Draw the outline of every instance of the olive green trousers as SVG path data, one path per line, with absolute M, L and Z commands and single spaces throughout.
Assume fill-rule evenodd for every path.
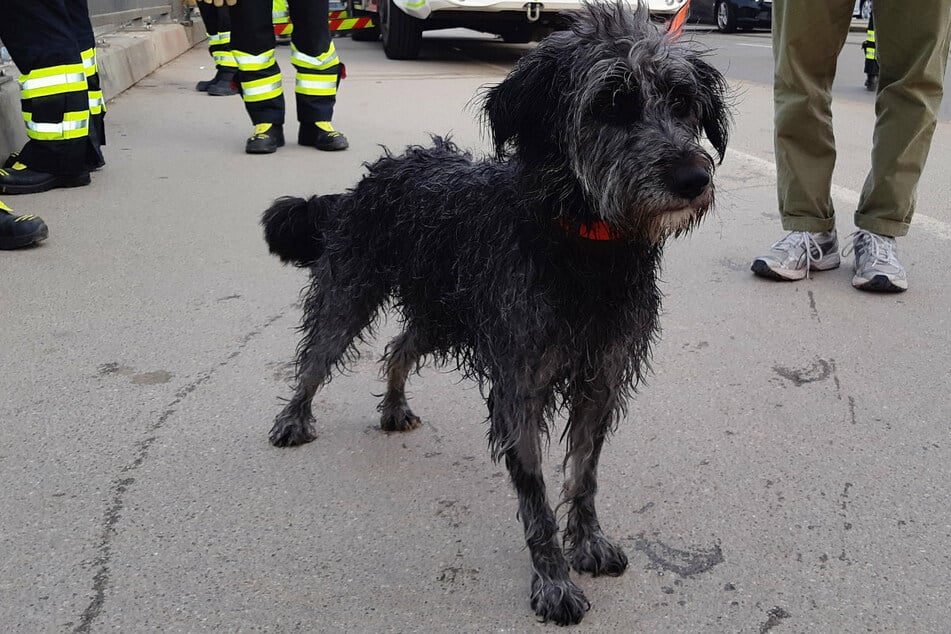
M 870 168 L 853 219 L 858 228 L 889 236 L 906 235 L 915 209 L 917 186 L 928 155 L 941 101 L 951 33 L 951 0 L 876 0 L 873 6 L 880 76 L 875 105 L 876 119 Z M 832 122 L 831 91 L 838 58 L 849 31 L 854 0 L 774 0 L 773 5 L 773 24 L 775 147 L 779 209 L 784 229 L 817 232 L 828 231 L 835 227 L 834 209 L 830 191 L 836 153 Z M 857 54 L 855 64 L 862 64 L 862 57 Z

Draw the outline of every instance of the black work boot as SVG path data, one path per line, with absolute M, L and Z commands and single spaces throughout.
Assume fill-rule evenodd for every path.
M 197 91 L 203 92 L 207 92 L 209 87 L 217 78 L 217 73 L 216 76 L 209 80 L 202 80 L 198 82 L 195 87 Z
M 298 137 L 298 142 L 300 145 L 311 146 L 323 151 L 337 151 L 347 149 L 349 145 L 347 138 L 341 133 L 334 130 L 330 122 L 305 123 L 301 122 Z
M 264 154 L 276 152 L 277 148 L 284 146 L 283 126 L 280 124 L 263 123 L 255 125 L 254 131 L 251 137 L 247 140 L 246 147 L 246 153 L 253 154 Z
M 205 90 L 210 96 L 228 96 L 237 94 L 240 92 L 234 82 L 236 71 L 232 70 L 219 70 L 215 77 Z
M 33 215 L 18 215 L 0 201 L 0 250 L 7 250 L 20 248 L 32 245 L 47 238 L 49 233 L 48 228 L 42 219 Z
M 85 170 L 74 175 L 66 176 L 60 176 L 36 171 L 15 160 L 10 168 L 0 169 L 0 193 L 13 194 L 23 194 L 36 193 L 62 187 L 74 187 L 88 185 L 91 181 L 89 172 Z

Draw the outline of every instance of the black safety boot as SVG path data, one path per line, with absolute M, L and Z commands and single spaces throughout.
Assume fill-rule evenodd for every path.
M 49 234 L 48 227 L 41 218 L 33 215 L 18 215 L 0 201 L 0 250 L 7 250 L 20 248 L 32 245 L 47 238 Z
M 228 96 L 237 94 L 240 92 L 234 81 L 236 72 L 232 70 L 219 70 L 216 76 L 206 88 L 207 95 L 216 96 Z
M 279 124 L 262 123 L 255 125 L 254 131 L 251 137 L 247 140 L 246 147 L 246 153 L 253 154 L 264 154 L 276 152 L 277 148 L 284 146 L 285 142 L 283 132 L 283 126 Z
M 13 194 L 25 194 L 36 193 L 62 187 L 74 187 L 88 185 L 91 181 L 88 170 L 69 176 L 60 176 L 36 171 L 15 160 L 11 167 L 0 169 L 0 193 Z
M 301 145 L 314 147 L 323 151 L 337 151 L 347 149 L 349 145 L 347 138 L 341 133 L 334 130 L 330 122 L 318 122 L 310 124 L 302 122 L 299 130 L 298 139 L 298 143 Z

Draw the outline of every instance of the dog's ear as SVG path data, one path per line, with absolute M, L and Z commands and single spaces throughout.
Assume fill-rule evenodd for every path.
M 726 81 L 719 71 L 698 56 L 691 56 L 689 60 L 693 66 L 697 77 L 699 89 L 698 102 L 700 106 L 700 125 L 707 138 L 716 150 L 721 163 L 722 163 L 727 146 L 729 136 L 731 120 L 727 102 L 727 93 L 728 89 Z
M 560 97 L 552 91 L 552 86 L 557 85 L 555 77 L 557 72 L 552 55 L 540 55 L 537 49 L 522 59 L 502 82 L 487 90 L 484 100 L 483 119 L 490 129 L 496 156 L 501 160 L 518 150 L 521 155 L 532 154 L 531 147 L 549 143 L 555 123 L 549 120 L 554 109 L 550 105 Z M 538 48 L 550 48 L 550 43 L 546 42 Z

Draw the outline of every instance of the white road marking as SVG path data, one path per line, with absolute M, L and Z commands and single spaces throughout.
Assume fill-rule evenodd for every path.
M 770 177 L 775 178 L 777 170 L 774 162 L 738 150 L 728 149 L 728 158 L 734 160 L 742 166 Z M 912 223 L 915 229 L 920 229 L 928 232 L 940 239 L 951 241 L 951 223 L 943 221 L 916 211 L 913 217 Z M 851 189 L 833 184 L 831 188 L 831 194 L 833 198 L 848 206 L 857 207 L 860 196 L 859 192 Z

